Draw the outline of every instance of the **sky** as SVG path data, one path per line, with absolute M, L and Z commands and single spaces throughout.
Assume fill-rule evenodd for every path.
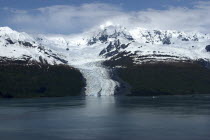
M 15 30 L 31 33 L 58 34 L 65 34 L 80 33 L 99 26 L 103 24 L 108 24 L 120 25 L 128 28 L 139 27 L 153 29 L 170 30 L 193 31 L 197 31 L 206 33 L 210 33 L 210 0 L 139 0 L 0 0 L 0 26 L 8 26 Z

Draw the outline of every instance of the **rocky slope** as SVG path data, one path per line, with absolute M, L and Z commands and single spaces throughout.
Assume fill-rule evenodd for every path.
M 176 31 L 148 30 L 140 28 L 127 29 L 120 26 L 110 26 L 100 26 L 100 27 L 81 34 L 65 36 L 63 35 L 29 35 L 25 33 L 21 33 L 14 31 L 7 27 L 0 28 L 0 63 L 3 64 L 13 64 L 12 63 L 25 64 L 29 65 L 35 63 L 54 65 L 64 64 L 79 69 L 86 80 L 86 86 L 85 91 L 86 95 L 114 95 L 125 82 L 131 86 L 134 85 L 138 90 L 134 93 L 146 93 L 149 84 L 141 89 L 143 85 L 140 81 L 143 79 L 150 79 L 149 76 L 143 76 L 143 78 L 138 74 L 143 75 L 146 73 L 142 72 L 131 76 L 137 77 L 135 84 L 131 84 L 133 79 L 129 79 L 129 74 L 132 74 L 132 69 L 136 71 L 140 71 L 143 65 L 150 67 L 148 71 L 158 68 L 160 66 L 165 67 L 166 72 L 172 68 L 167 69 L 168 64 L 174 68 L 172 74 L 177 74 L 178 69 L 184 70 L 187 67 L 188 72 L 184 73 L 189 77 L 192 77 L 194 73 L 189 73 L 194 69 L 200 69 L 195 73 L 203 72 L 209 67 L 210 55 L 210 35 L 193 32 L 187 33 Z M 154 88 L 148 95 L 152 93 L 157 94 L 155 90 L 164 93 L 162 90 Z M 160 77 L 167 77 L 159 71 L 153 70 L 153 72 L 159 73 Z M 172 76 L 171 79 L 165 80 L 166 82 L 174 81 Z M 205 92 L 210 94 L 210 90 L 208 87 Z M 203 81 L 198 84 L 208 83 L 209 81 Z M 202 74 L 196 78 L 199 82 Z M 151 67 L 150 65 L 159 64 L 163 64 Z M 180 81 L 187 81 L 190 79 L 183 79 Z M 194 65 L 189 69 L 188 65 Z M 175 88 L 179 86 L 173 83 Z M 171 85 L 170 90 L 163 89 L 172 92 Z M 159 82 L 164 79 L 158 78 Z M 194 93 L 199 93 L 204 92 L 200 90 L 200 91 Z M 127 73 L 126 70 L 130 70 L 128 75 Z M 173 90 L 173 94 L 178 91 Z M 208 78 L 208 69 L 206 73 Z M 192 88 L 192 83 L 191 85 L 188 89 Z M 180 94 L 184 91 L 179 91 Z M 113 76 L 113 71 L 115 71 Z

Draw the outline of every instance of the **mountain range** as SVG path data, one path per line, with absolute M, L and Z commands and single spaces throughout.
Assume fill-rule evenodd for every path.
M 72 35 L 34 35 L 15 31 L 7 27 L 0 27 L 0 67 L 5 66 L 18 66 L 22 65 L 30 67 L 36 65 L 41 67 L 50 66 L 68 66 L 72 69 L 79 71 L 83 77 L 83 82 L 85 86 L 82 90 L 86 95 L 103 96 L 119 94 L 138 95 L 180 94 L 203 93 L 210 93 L 210 89 L 208 86 L 210 83 L 210 35 L 197 32 L 186 32 L 170 30 L 151 30 L 138 27 L 127 29 L 119 25 L 110 25 L 108 26 L 101 26 L 90 30 L 80 34 Z M 46 88 L 42 84 L 41 89 Z M 71 79 L 71 77 L 65 77 Z

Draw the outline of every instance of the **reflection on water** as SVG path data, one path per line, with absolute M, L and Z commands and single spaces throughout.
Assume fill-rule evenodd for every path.
M 0 100 L 0 138 L 3 140 L 54 140 L 67 140 L 71 139 L 82 140 L 87 139 L 94 140 L 119 140 L 135 139 L 152 140 L 152 139 L 159 140 L 184 140 L 188 139 L 193 140 L 209 140 L 210 134 L 210 96 L 196 96 L 190 97 L 173 96 L 171 97 L 163 96 L 158 98 L 144 97 L 102 97 L 98 98 L 94 97 L 83 97 L 61 98 L 25 99 Z

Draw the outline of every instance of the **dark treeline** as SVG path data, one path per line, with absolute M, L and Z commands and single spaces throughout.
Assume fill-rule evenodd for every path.
M 79 71 L 78 70 L 65 65 L 53 65 L 33 64 L 31 65 L 13 64 L 8 65 L 2 64 L 0 66 L 0 97 L 12 98 L 15 97 L 20 98 L 25 97 L 53 97 L 70 96 L 81 95 L 83 89 L 85 85 L 83 77 Z

